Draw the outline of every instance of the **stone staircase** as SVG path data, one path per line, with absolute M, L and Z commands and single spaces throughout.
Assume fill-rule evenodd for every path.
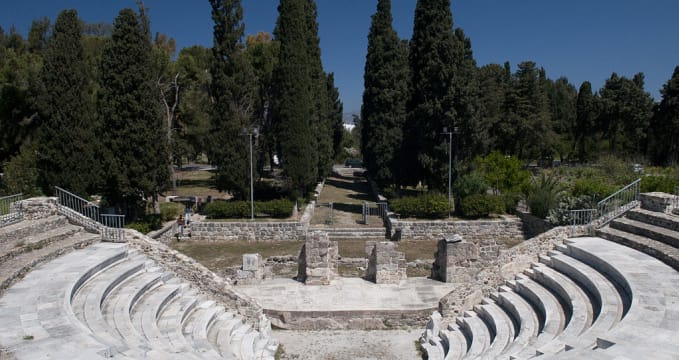
M 371 227 L 349 228 L 324 228 L 326 227 L 317 229 L 313 228 L 309 231 L 317 230 L 327 232 L 330 240 L 332 241 L 350 239 L 357 239 L 377 241 L 384 241 L 386 237 L 386 231 L 384 227 Z
M 0 294 L 34 267 L 44 262 L 71 251 L 91 244 L 98 241 L 100 236 L 86 231 L 81 227 L 70 224 L 65 216 L 53 215 L 47 217 L 24 221 L 0 228 Z
M 588 237 L 569 240 L 510 281 L 462 316 L 450 321 L 443 320 L 438 313 L 433 314 L 421 342 L 430 359 L 528 359 L 532 358 L 577 359 L 604 359 L 679 358 L 679 315 L 679 272 L 653 257 L 625 246 L 599 238 Z

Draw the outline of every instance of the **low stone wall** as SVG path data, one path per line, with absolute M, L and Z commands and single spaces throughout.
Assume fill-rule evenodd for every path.
M 555 227 L 550 222 L 544 219 L 539 218 L 527 212 L 517 210 L 517 216 L 522 220 L 523 224 L 523 230 L 525 234 L 526 238 L 531 238 L 537 236 L 550 230 Z
M 190 241 L 234 241 L 238 240 L 259 241 L 294 241 L 303 239 L 306 234 L 307 228 L 303 225 L 297 222 L 192 222 L 189 226 L 192 238 L 183 240 Z
M 175 276 L 192 284 L 200 291 L 208 296 L 225 304 L 229 309 L 237 312 L 256 328 L 259 326 L 262 309 L 255 300 L 239 292 L 225 279 L 217 275 L 195 260 L 168 247 L 164 244 L 134 230 L 126 229 L 125 235 L 129 245 L 141 251 L 147 256 L 152 259 L 165 270 L 171 272 Z
M 672 213 L 675 196 L 670 194 L 659 192 L 653 192 L 649 193 L 643 193 L 639 194 L 639 199 L 641 203 L 641 208 L 645 210 L 664 213 Z
M 57 214 L 57 197 L 37 197 L 33 198 L 22 200 L 21 204 L 22 208 L 23 220 L 36 220 L 46 218 Z
M 501 219 L 495 220 L 424 221 L 410 221 L 400 220 L 390 217 L 390 228 L 394 231 L 400 230 L 402 239 L 415 240 L 438 240 L 453 234 L 458 234 L 468 242 L 472 242 L 478 245 L 488 245 L 489 242 L 494 242 L 500 244 L 507 242 L 519 242 L 525 239 L 522 222 L 518 217 L 508 216 Z
M 396 328 L 421 327 L 427 320 L 435 308 L 428 309 L 402 310 L 366 310 L 336 311 L 286 311 L 265 309 L 264 313 L 271 321 L 272 325 L 282 329 L 295 330 L 386 330 Z
M 574 236 L 581 236 L 587 234 L 588 229 L 584 227 L 573 228 L 569 227 L 556 227 L 549 231 L 511 248 L 500 252 L 499 256 L 492 258 L 479 256 L 478 260 L 474 260 L 474 267 L 461 266 L 462 272 L 459 278 L 460 286 L 439 301 L 439 311 L 446 316 L 458 316 L 464 311 L 469 310 L 486 296 L 503 284 L 507 280 L 513 279 L 515 275 L 530 267 L 530 263 L 537 262 L 540 255 L 544 255 L 568 238 Z M 452 282 L 457 283 L 458 276 L 451 272 Z
M 175 236 L 178 232 L 178 226 L 176 221 L 172 221 L 167 223 L 162 229 L 149 233 L 148 236 L 153 239 L 165 243 L 167 243 L 177 239 Z

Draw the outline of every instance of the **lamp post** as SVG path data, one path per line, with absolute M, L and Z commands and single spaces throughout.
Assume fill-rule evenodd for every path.
M 451 197 L 452 171 L 452 140 L 453 134 L 456 134 L 458 130 L 458 127 L 453 127 L 451 131 L 448 131 L 448 127 L 444 127 L 442 134 L 449 136 L 449 149 L 448 184 L 448 217 L 450 217 L 450 212 L 452 205 Z
M 249 148 L 250 170 L 250 191 L 251 213 L 251 221 L 254 221 L 254 197 L 253 174 L 253 135 L 256 139 L 259 134 L 259 129 L 256 127 L 252 129 L 243 129 L 243 134 L 249 136 Z

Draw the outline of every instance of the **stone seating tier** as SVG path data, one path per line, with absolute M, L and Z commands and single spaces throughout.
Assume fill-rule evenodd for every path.
M 676 321 L 679 308 L 679 273 L 646 254 L 599 238 L 580 238 L 571 240 L 521 274 L 487 299 L 438 334 L 428 331 L 422 341 L 429 344 L 426 349 L 444 359 L 491 358 L 503 359 L 552 358 L 561 359 L 592 358 L 611 359 L 622 356 L 626 358 L 677 358 L 679 347 L 673 339 L 679 338 L 679 326 Z M 664 283 L 676 284 L 660 289 L 654 286 L 661 277 Z M 658 334 L 650 342 L 646 341 L 648 333 Z M 430 329 L 438 329 L 441 325 L 430 325 Z
M 153 261 L 121 244 L 101 243 L 56 258 L 28 274 L 24 280 L 9 289 L 0 300 L 0 321 L 4 325 L 0 332 L 0 343 L 10 347 L 18 359 L 55 358 L 95 359 L 99 358 L 138 359 L 273 359 L 278 343 L 245 324 L 243 318 L 198 294 L 187 284 L 162 271 Z M 35 304 L 24 305 L 26 298 L 37 299 Z M 31 343 L 23 340 L 22 336 L 33 336 Z

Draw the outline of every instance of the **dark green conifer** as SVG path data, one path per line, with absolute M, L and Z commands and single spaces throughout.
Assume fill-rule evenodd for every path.
M 285 173 L 288 177 L 293 196 L 302 196 L 311 190 L 318 173 L 315 141 L 311 140 L 313 135 L 312 130 L 314 107 L 314 100 L 311 92 L 313 88 L 309 66 L 307 24 L 307 18 L 305 12 L 305 6 L 308 0 L 281 0 L 278 8 L 279 16 L 274 34 L 276 39 L 280 44 L 279 61 L 274 75 L 275 79 L 275 96 L 273 117 L 275 124 L 280 158 Z
M 159 97 L 153 72 L 152 45 L 136 13 L 131 9 L 122 9 L 114 21 L 114 27 L 111 39 L 104 51 L 101 67 L 101 86 L 98 111 L 104 129 L 101 135 L 103 146 L 107 151 L 104 194 L 107 201 L 133 219 L 143 214 L 144 201 L 153 197 L 167 188 L 169 183 L 167 143 L 164 125 L 160 111 Z
M 650 129 L 650 151 L 651 159 L 656 163 L 662 165 L 679 165 L 679 66 L 674 69 L 673 77 L 668 80 L 661 91 L 662 95 L 662 99 L 655 112 Z
M 249 193 L 250 172 L 249 151 L 249 133 L 254 131 L 254 114 L 256 103 L 256 86 L 254 72 L 245 54 L 242 39 L 244 31 L 243 14 L 240 0 L 210 0 L 214 25 L 213 57 L 210 71 L 212 76 L 211 93 L 214 103 L 211 116 L 210 150 L 208 154 L 210 160 L 217 168 L 217 189 L 231 192 L 236 198 L 246 198 Z
M 372 17 L 372 22 L 370 32 L 368 36 L 368 48 L 365 65 L 363 103 L 361 110 L 363 155 L 364 163 L 370 174 L 378 184 L 383 186 L 400 182 L 398 177 L 401 168 L 400 159 L 400 151 L 403 139 L 403 128 L 406 116 L 406 103 L 408 96 L 407 79 L 408 75 L 407 64 L 407 55 L 396 32 L 392 27 L 391 0 L 379 0 L 377 6 L 377 11 Z
M 593 95 L 590 81 L 584 81 L 581 86 L 578 93 L 576 104 L 575 145 L 579 161 L 584 163 L 591 154 L 589 154 L 594 138 L 594 130 L 595 120 L 598 115 L 596 97 Z
M 76 10 L 64 10 L 59 15 L 54 26 L 53 34 L 44 52 L 44 62 L 39 77 L 39 94 L 37 100 L 41 122 L 38 134 L 38 165 L 42 190 L 47 194 L 53 194 L 53 186 L 60 186 L 81 195 L 87 195 L 93 193 L 101 175 L 101 169 L 97 156 L 97 133 L 98 127 L 94 113 L 94 108 L 89 94 L 91 87 L 81 37 L 81 27 Z

